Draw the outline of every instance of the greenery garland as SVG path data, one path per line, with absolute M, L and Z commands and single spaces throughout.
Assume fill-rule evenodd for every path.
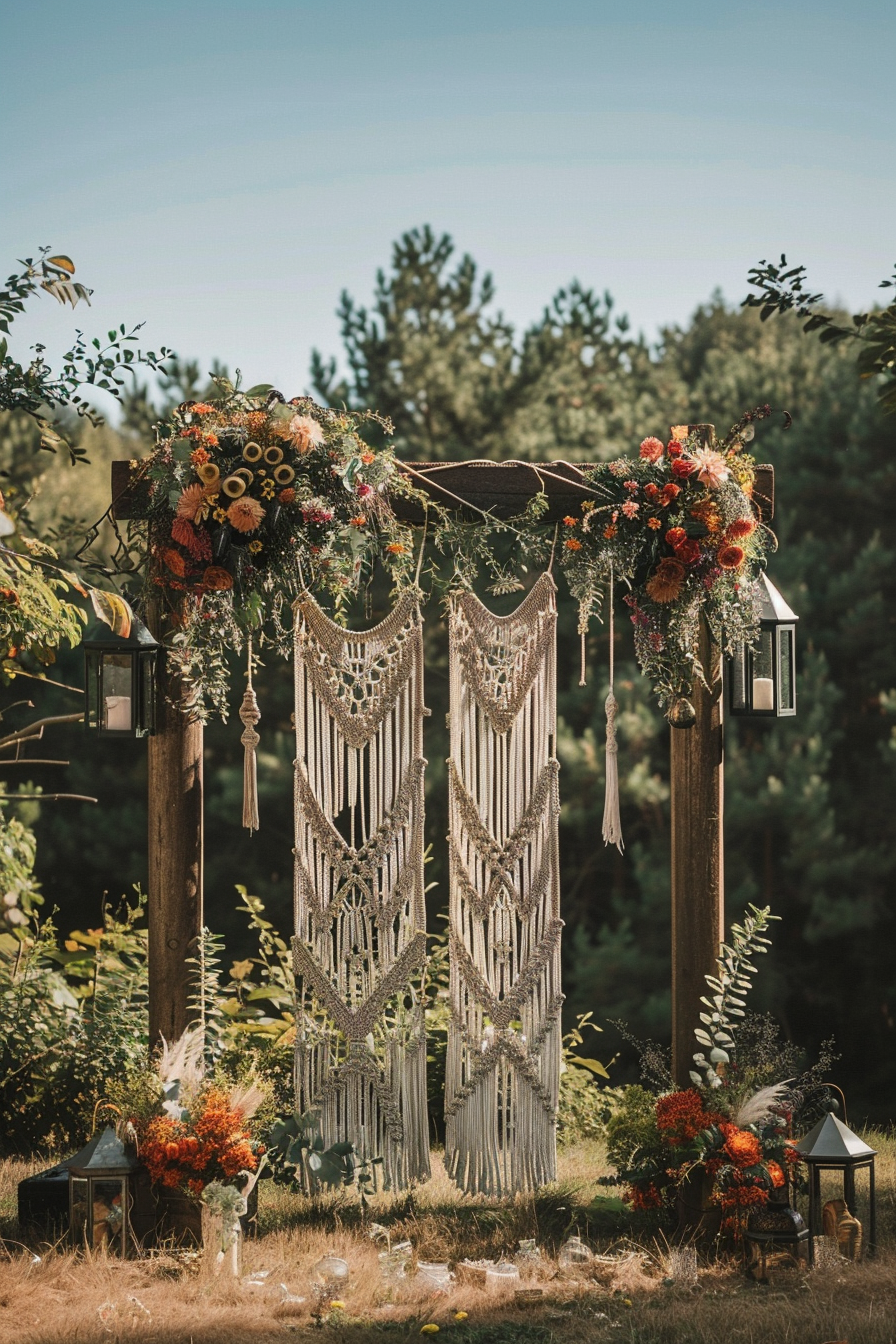
M 288 401 L 266 384 L 243 393 L 222 378 L 220 400 L 183 404 L 140 473 L 148 481 L 150 526 L 145 595 L 165 598 L 172 614 L 171 650 L 194 712 L 226 714 L 228 685 L 227 652 L 241 649 L 249 632 L 288 655 L 292 638 L 286 608 L 306 589 L 329 602 L 338 619 L 380 562 L 398 591 L 415 583 L 413 531 L 396 519 L 389 500 L 401 494 L 424 505 L 434 547 L 453 561 L 452 582 L 472 583 L 480 565 L 488 571 L 496 594 L 524 586 L 515 572 L 525 559 L 545 559 L 549 544 L 542 517 L 548 500 L 538 495 L 521 516 L 505 522 L 484 514 L 481 522 L 465 522 L 426 498 L 398 468 L 391 447 L 370 447 L 360 435 L 366 421 L 391 434 L 391 424 L 377 415 L 325 408 L 304 397 Z M 757 521 L 751 502 L 755 462 L 744 450 L 768 406 L 747 413 L 722 441 L 710 443 L 686 426 L 674 427 L 668 444 L 649 436 L 640 445 L 639 455 L 584 469 L 581 511 L 563 520 L 559 561 L 580 608 L 581 631 L 601 604 L 610 573 L 627 588 L 638 661 L 665 706 L 706 678 L 698 653 L 701 619 L 726 653 L 757 637 L 757 580 L 771 533 Z M 504 533 L 514 538 L 514 563 L 499 558 L 494 545 Z

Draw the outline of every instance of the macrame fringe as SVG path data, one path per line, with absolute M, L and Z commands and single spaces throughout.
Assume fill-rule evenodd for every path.
M 250 639 L 248 643 L 248 682 L 239 712 L 239 716 L 244 725 L 241 741 L 244 747 L 243 806 L 242 825 L 252 833 L 260 828 L 259 818 L 257 780 L 257 764 L 256 753 L 260 738 L 255 728 L 261 717 L 253 687 L 252 675 L 253 671 L 252 644 Z
M 556 640 L 555 585 L 546 573 L 512 616 L 496 618 L 469 591 L 453 595 L 449 617 L 451 758 L 449 762 L 450 868 L 449 949 L 451 1015 L 446 1064 L 446 1169 L 463 1191 L 496 1197 L 533 1190 L 556 1179 L 556 1120 L 561 1060 L 561 1011 L 557 762 L 555 758 Z
M 603 819 L 602 834 L 605 845 L 614 844 L 621 854 L 624 849 L 621 825 L 618 774 L 618 749 L 615 726 L 615 721 L 618 705 L 614 693 L 614 643 L 615 639 L 614 616 L 614 595 L 613 572 L 611 567 L 609 591 L 610 682 L 609 693 L 605 701 L 606 723 L 605 784 L 605 805 Z
M 417 596 L 407 593 L 384 622 L 365 633 L 347 631 L 333 623 L 309 596 L 295 606 L 296 839 L 294 960 L 299 992 L 294 1075 L 297 1109 L 317 1112 L 325 1145 L 350 1141 L 362 1159 L 379 1158 L 384 1186 L 399 1189 L 429 1176 L 425 1029 L 420 980 L 426 957 L 425 937 L 422 719 L 424 715 L 422 623 Z

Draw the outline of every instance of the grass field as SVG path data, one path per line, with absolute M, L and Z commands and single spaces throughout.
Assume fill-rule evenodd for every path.
M 596 1182 L 605 1169 L 599 1144 L 569 1148 L 561 1156 L 559 1183 L 530 1198 L 499 1204 L 458 1196 L 435 1155 L 433 1180 L 408 1195 L 375 1197 L 365 1219 L 353 1197 L 309 1202 L 261 1184 L 259 1236 L 244 1247 L 243 1272 L 270 1271 L 264 1287 L 211 1278 L 169 1253 L 124 1263 L 16 1242 L 15 1185 L 39 1165 L 8 1161 L 0 1167 L 0 1344 L 86 1344 L 126 1339 L 152 1344 L 263 1344 L 280 1339 L 330 1339 L 336 1344 L 386 1344 L 428 1338 L 425 1325 L 438 1325 L 440 1337 L 458 1344 L 572 1344 L 585 1340 L 635 1344 L 779 1344 L 817 1344 L 845 1340 L 852 1344 L 896 1344 L 896 1139 L 865 1134 L 878 1151 L 880 1252 L 875 1260 L 806 1273 L 781 1259 L 770 1264 L 768 1287 L 749 1282 L 738 1258 L 701 1251 L 698 1285 L 691 1288 L 669 1281 L 671 1246 L 632 1221 Z M 543 1250 L 542 1264 L 522 1285 L 543 1290 L 536 1302 L 490 1296 L 480 1287 L 459 1281 L 446 1296 L 431 1295 L 413 1277 L 389 1283 L 383 1276 L 368 1226 L 372 1220 L 388 1227 L 392 1241 L 411 1240 L 418 1260 L 496 1259 L 513 1253 L 520 1238 L 536 1237 Z M 317 1324 L 309 1271 L 330 1249 L 350 1262 L 351 1279 L 338 1308 Z M 566 1235 L 579 1230 L 601 1257 L 581 1271 L 559 1271 L 555 1254 Z M 282 1303 L 281 1283 L 304 1302 Z

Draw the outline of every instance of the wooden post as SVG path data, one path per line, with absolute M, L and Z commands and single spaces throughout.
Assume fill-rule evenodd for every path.
M 149 1027 L 151 1048 L 163 1035 L 169 1043 L 181 1035 L 188 1024 L 189 977 L 185 959 L 196 952 L 196 942 L 203 924 L 203 725 L 166 701 L 182 694 L 179 684 L 162 669 L 159 731 L 148 739 L 148 912 Z M 161 638 L 159 610 L 147 613 L 154 636 Z
M 672 911 L 672 1072 L 678 1087 L 691 1087 L 689 1072 L 697 1045 L 693 1030 L 699 1025 L 700 997 L 707 992 L 704 977 L 715 969 L 720 942 L 724 935 L 723 841 L 723 741 L 720 657 L 704 622 L 700 639 L 700 656 L 711 690 L 695 684 L 690 695 L 697 717 L 691 729 L 671 728 L 671 889 Z M 707 445 L 713 437 L 713 426 L 690 426 L 701 431 Z

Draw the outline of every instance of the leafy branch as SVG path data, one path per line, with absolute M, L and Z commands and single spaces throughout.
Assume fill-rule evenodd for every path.
M 696 1040 L 710 1051 L 708 1060 L 703 1052 L 694 1053 L 693 1058 L 698 1070 L 690 1070 L 690 1078 L 698 1086 L 705 1084 L 714 1089 L 722 1086 L 724 1066 L 730 1063 L 735 1046 L 733 1019 L 745 1017 L 745 996 L 752 987 L 752 977 L 758 968 L 751 961 L 755 955 L 766 952 L 772 941 L 764 936 L 772 920 L 780 918 L 770 914 L 770 907 L 759 908 L 750 904 L 743 924 L 732 924 L 732 945 L 722 943 L 717 963 L 717 975 L 706 975 L 705 979 L 712 993 L 711 997 L 701 996 L 701 1002 L 709 1011 L 700 1013 L 701 1028 L 695 1028 Z
M 748 272 L 748 283 L 759 292 L 746 295 L 742 305 L 759 308 L 762 322 L 775 314 L 791 312 L 804 319 L 803 332 L 816 332 L 823 343 L 836 344 L 855 339 L 862 343 L 857 359 L 858 372 L 862 378 L 881 376 L 884 380 L 879 392 L 879 403 L 885 413 L 896 413 L 896 299 L 885 308 L 854 314 L 849 325 L 843 325 L 817 308 L 824 296 L 820 293 L 810 293 L 806 284 L 807 275 L 805 266 L 788 267 L 786 257 L 783 253 L 779 265 L 762 261 Z M 881 282 L 880 288 L 896 288 L 896 271 L 893 278 Z

